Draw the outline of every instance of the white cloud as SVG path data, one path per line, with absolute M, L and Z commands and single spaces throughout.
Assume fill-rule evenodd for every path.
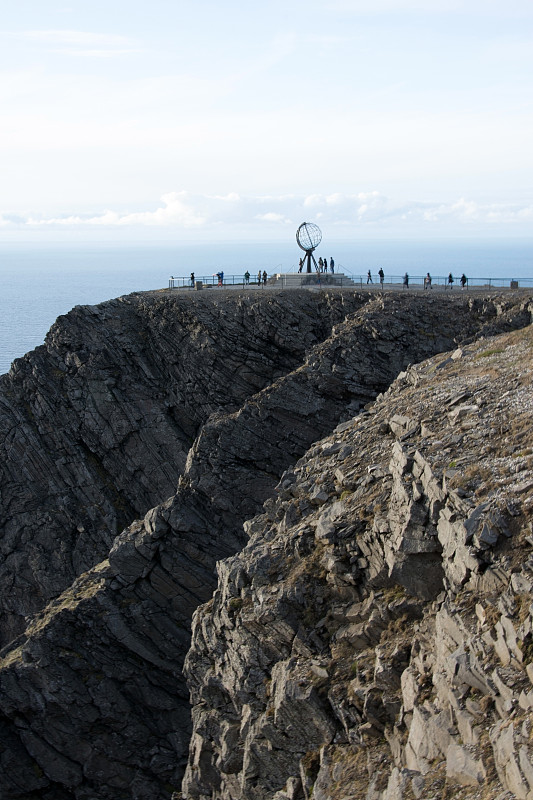
M 139 52 L 139 51 L 132 49 L 84 49 L 62 48 L 51 51 L 57 53 L 76 57 L 97 58 L 109 58 L 124 55 L 130 55 Z
M 134 42 L 126 37 L 119 35 L 71 30 L 29 30 L 17 32 L 4 32 L 0 35 L 16 40 L 43 46 L 49 51 L 69 55 L 77 55 L 105 57 L 143 52 Z
M 520 17 L 532 16 L 531 4 L 523 0 L 508 0 L 503 6 L 500 0 L 431 0 L 431 3 L 426 0 L 329 0 L 325 6 L 331 10 L 367 15 L 382 14 L 422 14 L 433 15 L 447 13 L 505 15 Z
M 30 227 L 38 226 L 77 227 L 93 226 L 106 227 L 123 227 L 130 226 L 134 227 L 189 228 L 201 227 L 206 223 L 206 219 L 195 211 L 192 205 L 187 204 L 187 192 L 172 192 L 161 196 L 162 205 L 154 211 L 135 212 L 123 214 L 108 210 L 99 215 L 93 216 L 72 215 L 63 217 L 45 218 L 28 217 L 25 224 Z
M 473 218 L 478 217 L 479 213 L 479 208 L 476 203 L 470 201 L 466 201 L 463 197 L 459 201 L 451 206 L 451 213 L 457 212 L 460 216 L 464 216 L 465 219 Z
M 120 212 L 110 209 L 98 214 L 79 214 L 49 217 L 36 214 L 0 214 L 0 226 L 4 229 L 69 229 L 73 230 L 129 228 L 139 230 L 150 228 L 166 231 L 200 230 L 204 232 L 260 231 L 265 222 L 280 226 L 296 225 L 303 221 L 319 221 L 323 229 L 331 228 L 352 229 L 354 236 L 364 232 L 420 232 L 429 226 L 432 231 L 469 230 L 474 226 L 477 231 L 509 231 L 514 234 L 521 225 L 526 233 L 533 217 L 533 204 L 480 203 L 464 198 L 448 202 L 419 202 L 394 200 L 376 191 L 347 194 L 315 195 L 243 196 L 233 192 L 223 195 L 202 195 L 181 191 L 165 193 L 155 209 Z
M 397 13 L 410 13 L 421 12 L 432 14 L 459 10 L 462 4 L 461 0 L 432 0 L 432 3 L 425 0 L 332 0 L 326 5 L 332 10 L 366 15 L 368 14 Z
M 128 41 L 125 37 L 118 35 L 97 33 L 69 30 L 29 30 L 13 33 L 7 34 L 15 38 L 24 39 L 52 44 L 67 44 L 71 45 L 78 44 L 95 46 L 96 45 L 115 46 L 119 44 L 121 45 Z
M 345 201 L 345 195 L 338 193 L 332 194 L 325 197 L 326 204 L 331 206 L 342 205 Z
M 273 212 L 269 212 L 262 214 L 258 214 L 253 218 L 260 220 L 268 222 L 280 223 L 287 224 L 291 224 L 292 221 L 287 217 L 282 214 Z
M 106 6 L 73 4 L 71 9 L 51 7 L 28 18 L 23 3 L 7 3 L 0 33 L 0 148 L 3 158 L 0 211 L 23 207 L 31 197 L 35 225 L 70 224 L 124 227 L 255 225 L 267 228 L 268 214 L 294 222 L 313 214 L 322 224 L 372 226 L 460 221 L 482 225 L 487 221 L 483 197 L 518 200 L 531 197 L 533 110 L 531 103 L 531 26 L 516 23 L 520 12 L 533 15 L 533 5 L 525 0 L 333 0 L 286 4 L 275 13 L 264 4 L 253 4 L 242 14 L 238 2 L 211 7 L 207 26 L 204 4 L 156 3 L 150 14 L 143 14 L 141 5 L 118 0 Z M 168 203 L 154 203 L 167 186 L 187 187 L 197 193 Z M 521 220 L 525 226 L 528 211 L 491 209 L 492 220 Z M 415 196 L 447 201 L 419 205 L 390 198 Z M 482 208 L 450 207 L 462 197 L 481 200 Z M 379 185 L 382 193 L 365 190 Z
M 216 195 L 212 196 L 212 200 L 218 200 L 230 203 L 235 203 L 240 202 L 241 198 L 239 194 L 234 192 L 232 192 L 226 195 Z
M 142 212 L 129 214 L 119 218 L 119 224 L 123 225 L 176 226 L 181 226 L 186 228 L 203 226 L 207 222 L 205 218 L 196 212 L 194 208 L 187 204 L 187 192 L 171 192 L 162 196 L 163 205 L 153 212 Z

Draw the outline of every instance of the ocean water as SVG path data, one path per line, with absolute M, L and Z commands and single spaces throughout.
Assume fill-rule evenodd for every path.
M 13 360 L 43 343 L 46 333 L 58 316 L 66 313 L 76 305 L 93 304 L 134 292 L 168 287 L 169 276 L 187 277 L 194 271 L 197 280 L 223 270 L 226 276 L 241 275 L 247 270 L 254 276 L 260 269 L 268 272 L 296 272 L 299 258 L 303 253 L 290 238 L 287 243 L 238 243 L 183 245 L 142 244 L 126 246 L 122 244 L 0 243 L 0 374 L 7 372 Z M 473 284 L 498 279 L 508 285 L 511 278 L 533 288 L 533 239 L 518 241 L 443 240 L 439 241 L 381 241 L 339 242 L 328 244 L 328 250 L 317 249 L 315 257 L 333 256 L 337 271 L 364 278 L 369 268 L 375 276 L 380 266 L 384 269 L 386 280 L 399 280 L 406 270 L 413 281 L 431 271 L 435 283 L 451 271 L 457 277 L 464 271 Z

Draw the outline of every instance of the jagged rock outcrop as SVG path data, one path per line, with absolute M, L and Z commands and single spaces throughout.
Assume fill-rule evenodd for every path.
M 218 564 L 219 584 L 211 600 L 197 611 L 186 669 L 192 696 L 194 725 L 183 795 L 187 800 L 309 800 L 401 800 L 409 798 L 532 798 L 533 794 L 533 650 L 532 646 L 533 588 L 533 327 L 525 331 L 475 343 L 409 368 L 375 404 L 317 444 L 280 481 L 276 498 L 267 502 L 264 513 L 247 523 L 251 541 L 240 553 Z
M 306 344 L 287 348 L 284 325 L 272 325 L 261 346 L 275 342 L 284 357 L 266 358 L 269 383 L 263 389 L 258 368 L 258 392 L 252 391 L 248 367 L 245 389 L 236 378 L 237 390 L 233 393 L 233 376 L 241 374 L 235 356 L 212 361 L 200 343 L 200 355 L 188 358 L 205 378 L 216 365 L 220 386 L 226 386 L 225 406 L 200 395 L 203 417 L 184 463 L 181 456 L 177 492 L 127 528 L 105 552 L 105 557 L 33 618 L 23 633 L 2 650 L 0 666 L 0 789 L 1 797 L 52 800 L 94 800 L 98 798 L 167 798 L 178 789 L 185 764 L 190 732 L 189 699 L 181 671 L 189 642 L 191 617 L 198 604 L 208 600 L 215 585 L 215 563 L 240 549 L 247 540 L 241 523 L 256 514 L 283 472 L 314 443 L 386 389 L 400 369 L 484 332 L 517 328 L 531 320 L 531 300 L 523 295 L 480 299 L 389 296 L 363 303 L 358 293 L 323 294 L 311 301 L 297 293 L 282 293 L 250 302 L 255 316 L 287 314 L 295 339 L 301 301 Z M 398 480 L 391 517 L 397 525 L 369 555 L 356 554 L 361 564 L 365 557 L 378 585 L 398 582 L 398 575 L 389 572 L 399 530 L 419 532 L 399 540 L 406 557 L 394 563 L 399 575 L 425 585 L 408 556 L 415 542 L 418 563 L 441 583 L 443 570 L 434 532 L 427 537 L 422 513 L 402 495 L 402 482 Z M 230 315 L 245 314 L 247 298 L 212 298 L 194 301 L 221 332 L 224 315 L 234 342 L 238 331 L 255 329 Z M 184 325 L 171 301 L 147 298 L 151 319 L 161 327 L 154 340 L 166 355 L 155 362 L 162 372 L 172 350 L 167 327 Z M 309 507 L 328 506 L 328 477 L 323 475 L 325 485 L 309 487 Z M 215 788 L 220 765 L 206 753 L 207 737 L 203 736 L 198 759 L 212 774 Z M 388 425 L 406 435 L 415 435 L 400 408 Z M 333 725 L 327 712 L 308 738 L 321 743 L 321 729 Z M 263 361 L 257 347 L 246 344 L 239 358 Z M 177 370 L 164 386 L 181 398 L 180 376 Z M 272 578 L 277 579 L 276 554 L 265 539 L 265 559 L 272 559 Z M 185 410 L 194 404 L 193 389 L 182 397 Z M 435 516 L 439 500 L 432 498 L 425 513 Z M 161 302 L 170 320 L 157 322 Z M 49 554 L 32 562 L 42 571 Z M 301 361 L 291 370 L 289 361 L 298 351 Z M 217 353 L 225 353 L 224 340 L 216 344 Z M 105 481 L 97 487 L 104 494 L 110 483 Z M 192 796 L 196 790 L 196 777 L 190 779 Z M 290 509 L 283 524 L 291 528 Z M 442 372 L 454 361 L 443 359 Z M 462 420 L 465 408 L 453 409 Z M 111 447 L 118 470 L 120 459 Z M 137 471 L 127 469 L 130 481 Z M 238 736 L 234 753 L 238 761 Z
M 363 305 L 365 298 L 356 294 L 321 297 L 306 292 L 295 303 L 288 294 L 258 296 L 193 294 L 186 297 L 161 293 L 132 295 L 93 307 L 78 307 L 55 323 L 44 345 L 13 364 L 10 374 L 0 379 L 0 643 L 5 643 L 23 630 L 26 618 L 70 585 L 73 579 L 106 557 L 115 536 L 134 520 L 175 493 L 191 445 L 211 413 L 238 410 L 244 400 L 301 364 L 307 351 L 330 334 L 332 326 Z

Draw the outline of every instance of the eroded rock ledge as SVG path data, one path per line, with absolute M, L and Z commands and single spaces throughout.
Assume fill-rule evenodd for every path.
M 255 516 L 283 473 L 317 441 L 362 409 L 407 366 L 477 336 L 520 327 L 531 322 L 531 299 L 522 294 L 472 299 L 391 296 L 375 299 L 351 292 L 307 294 L 288 292 L 261 297 L 187 298 L 188 302 L 156 297 L 127 298 L 116 305 L 77 310 L 52 333 L 45 349 L 27 357 L 4 382 L 5 441 L 9 467 L 8 535 L 3 538 L 6 634 L 12 636 L 22 616 L 56 592 L 54 552 L 60 540 L 67 568 L 60 579 L 74 582 L 40 611 L 35 610 L 25 632 L 4 648 L 0 668 L 0 788 L 2 797 L 50 800 L 169 798 L 179 787 L 186 763 L 190 732 L 190 708 L 181 667 L 190 642 L 190 620 L 196 607 L 210 598 L 215 584 L 215 563 L 240 550 L 247 541 L 242 522 Z M 392 514 L 373 514 L 373 494 L 381 466 L 370 471 L 359 491 L 366 493 L 372 549 L 350 554 L 374 587 L 391 586 L 417 578 L 417 594 L 432 603 L 409 549 L 440 587 L 444 573 L 439 533 L 426 536 L 426 522 L 419 521 L 420 535 L 400 537 Z M 227 791 L 215 733 L 206 735 L 201 720 L 193 738 L 194 753 L 188 773 L 186 793 Z M 170 464 L 179 487 L 116 538 L 116 506 L 123 494 L 133 506 L 138 486 L 165 493 L 165 484 L 151 478 L 165 473 Z M 112 360 L 122 388 L 117 397 L 98 394 L 107 376 L 100 366 L 101 335 L 114 339 L 102 358 Z M 400 441 L 422 435 L 422 428 L 400 407 L 381 433 L 384 438 L 397 428 Z M 441 500 L 404 499 L 400 477 L 393 493 L 398 519 L 431 503 L 432 526 Z M 322 484 L 308 486 L 310 509 L 333 506 L 328 484 L 341 478 L 322 473 Z M 425 492 L 421 466 L 407 444 L 396 455 L 398 474 L 414 475 Z M 86 555 L 77 522 L 89 506 L 96 521 Z M 74 389 L 60 377 L 60 389 L 44 377 L 76 361 Z M 79 462 L 93 468 L 81 483 L 83 497 L 93 491 L 91 504 L 80 502 Z M 326 528 L 345 514 L 347 483 Z M 266 544 L 264 556 L 272 561 L 271 579 L 278 580 L 276 550 Z M 88 438 L 87 419 L 92 420 L 91 457 L 77 443 Z M 13 419 L 18 419 L 34 450 L 20 443 Z M 358 593 L 356 571 L 347 582 L 349 604 Z M 438 363 L 436 382 L 457 359 L 450 356 Z M 469 403 L 456 402 L 453 412 L 461 425 Z M 207 653 L 193 669 L 199 678 L 212 656 Z M 131 404 L 136 424 L 121 438 Z M 61 481 L 58 485 L 54 447 L 60 448 Z M 356 416 L 371 431 L 374 415 Z M 27 475 L 36 481 L 35 497 L 27 491 Z M 461 560 L 448 556 L 450 575 Z M 103 313 L 111 316 L 110 328 L 97 317 Z M 82 573 L 85 557 L 96 566 Z M 238 762 L 241 745 L 237 737 L 234 751 Z M 105 470 L 95 469 L 94 451 Z M 266 324 L 254 340 L 258 320 Z M 129 343 L 116 355 L 123 335 Z M 90 327 L 76 334 L 79 320 Z M 291 510 L 282 525 L 292 527 Z M 236 768 L 227 772 L 245 781 Z M 283 616 L 273 620 L 285 630 Z M 436 495 L 444 491 L 436 478 Z M 98 406 L 98 416 L 86 411 Z

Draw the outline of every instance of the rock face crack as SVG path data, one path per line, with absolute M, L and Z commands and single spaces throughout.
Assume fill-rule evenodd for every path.
M 3 560 L 5 641 L 0 663 L 0 737 L 6 748 L 0 764 L 0 793 L 7 798 L 50 797 L 62 785 L 66 798 L 168 798 L 179 790 L 191 741 L 186 785 L 191 798 L 209 790 L 235 800 L 238 785 L 257 785 L 242 797 L 266 797 L 282 788 L 277 773 L 295 779 L 294 768 L 314 747 L 333 746 L 341 716 L 343 729 L 360 742 L 365 734 L 352 732 L 350 720 L 366 719 L 370 736 L 395 718 L 397 698 L 390 690 L 385 652 L 380 689 L 369 696 L 354 688 L 355 710 L 326 690 L 331 632 L 326 595 L 292 578 L 287 596 L 277 585 L 301 559 L 317 582 L 335 586 L 335 604 L 360 602 L 359 575 L 374 592 L 400 584 L 426 603 L 420 567 L 412 559 L 435 559 L 435 588 L 485 579 L 466 541 L 462 551 L 444 525 L 444 508 L 452 526 L 462 502 L 449 506 L 430 458 L 413 449 L 431 420 L 414 424 L 404 408 L 379 423 L 386 435 L 399 436 L 390 470 L 374 442 L 375 452 L 364 479 L 355 479 L 349 456 L 355 451 L 345 435 L 314 445 L 337 428 L 349 430 L 353 418 L 399 375 L 416 375 L 408 366 L 473 337 L 487 323 L 510 327 L 525 315 L 521 297 L 496 316 L 492 297 L 476 306 L 459 297 L 436 303 L 432 299 L 395 295 L 372 302 L 357 292 L 257 296 L 135 296 L 101 306 L 76 309 L 51 330 L 46 346 L 18 362 L 2 383 L 0 429 L 13 442 L 13 414 L 22 418 L 22 393 L 34 415 L 23 436 L 35 436 L 35 455 L 18 446 L 18 459 L 6 459 L 6 509 L 18 503 L 17 526 L 14 515 L 5 523 Z M 403 616 L 420 617 L 419 606 L 405 601 L 398 608 L 373 615 L 369 606 L 338 634 L 339 647 L 378 644 L 384 630 Z M 207 651 L 189 657 L 193 695 L 204 678 L 213 690 L 198 703 L 208 703 L 209 719 L 196 716 L 192 740 L 189 698 L 182 671 L 191 636 L 191 618 L 200 603 L 208 603 L 196 618 L 195 635 L 201 635 Z M 226 565 L 252 539 L 264 566 L 253 575 L 245 562 L 226 581 Z M 347 519 L 344 491 L 364 499 L 370 523 Z M 304 461 L 316 450 L 335 460 L 333 472 L 319 466 L 303 480 Z M 5 768 L 22 754 L 29 776 L 15 791 Z M 399 649 L 393 660 L 390 686 L 398 688 L 406 649 Z M 119 512 L 137 516 L 111 544 Z M 62 546 L 70 568 L 61 570 L 53 560 Z M 303 678 L 293 659 L 314 658 Z M 210 609 L 224 620 L 219 631 L 211 626 Z M 335 485 L 341 487 L 334 511 L 328 508 Z M 381 512 L 394 483 L 390 515 Z M 106 352 L 100 358 L 97 337 L 106 335 Z M 86 549 L 85 572 L 72 574 Z M 271 741 L 266 762 L 258 743 Z M 284 472 L 279 500 L 273 490 Z M 240 637 L 241 619 L 251 638 Z M 246 669 L 247 691 L 238 688 Z

